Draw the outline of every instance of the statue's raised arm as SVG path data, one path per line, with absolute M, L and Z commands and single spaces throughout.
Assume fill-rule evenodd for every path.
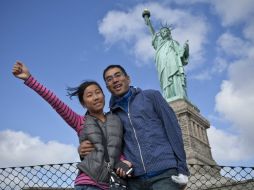
M 142 15 L 145 21 L 145 24 L 148 25 L 149 29 L 152 34 L 152 45 L 156 51 L 155 56 L 155 60 L 159 78 L 162 92 L 165 99 L 169 102 L 178 99 L 188 99 L 187 96 L 186 77 L 184 71 L 184 66 L 188 64 L 189 56 L 189 48 L 188 41 L 182 46 L 176 41 L 172 39 L 171 33 L 172 27 L 167 25 L 161 27 L 158 33 L 156 33 L 151 23 L 150 18 L 151 15 L 149 10 L 145 9 Z
M 145 21 L 146 25 L 148 25 L 150 31 L 152 35 L 155 35 L 155 31 L 151 23 L 150 18 L 150 11 L 148 9 L 144 9 L 143 13 L 142 14 L 143 17 Z

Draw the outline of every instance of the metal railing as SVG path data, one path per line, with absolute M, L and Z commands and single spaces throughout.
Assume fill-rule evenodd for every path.
M 64 164 L 56 164 L 42 165 L 32 166 L 16 167 L 0 168 L 0 189 L 3 190 L 70 190 L 74 188 L 74 181 L 78 172 L 76 165 L 78 163 L 66 163 Z M 254 190 L 254 167 L 213 166 L 205 165 L 192 165 L 188 165 L 191 173 L 187 187 L 184 189 L 189 190 Z

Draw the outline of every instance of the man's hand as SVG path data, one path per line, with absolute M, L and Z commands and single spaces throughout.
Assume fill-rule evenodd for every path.
M 131 177 L 131 173 L 133 172 L 131 172 L 127 174 L 126 173 L 122 168 L 117 168 L 116 173 L 118 175 L 121 177 L 125 178 L 126 176 Z M 130 170 L 132 166 L 131 162 L 130 162 L 126 160 L 122 160 L 122 162 L 126 164 L 129 168 Z
M 179 184 L 182 185 L 186 185 L 188 182 L 188 176 L 182 174 L 178 174 L 178 176 L 173 176 L 171 177 L 174 182 Z
M 94 150 L 94 146 L 90 141 L 86 140 L 86 141 L 81 142 L 79 147 L 78 148 L 78 152 L 79 154 L 82 158 L 89 154 Z

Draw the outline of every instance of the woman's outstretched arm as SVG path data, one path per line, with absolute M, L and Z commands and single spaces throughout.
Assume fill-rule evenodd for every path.
M 83 116 L 80 115 L 75 112 L 68 106 L 62 101 L 51 91 L 38 82 L 30 73 L 28 68 L 22 62 L 18 61 L 14 64 L 12 71 L 13 75 L 17 78 L 24 80 L 25 85 L 26 85 L 32 89 L 37 93 L 55 109 L 56 111 L 67 123 L 70 126 L 79 133 L 83 125 Z

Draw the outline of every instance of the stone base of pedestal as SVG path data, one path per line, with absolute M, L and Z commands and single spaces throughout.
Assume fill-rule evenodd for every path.
M 182 131 L 185 151 L 186 151 L 187 160 L 188 164 L 194 164 L 213 165 L 217 165 L 212 156 L 209 142 L 207 134 L 207 130 L 210 126 L 210 124 L 207 119 L 206 119 L 200 114 L 200 110 L 194 105 L 190 102 L 184 99 L 179 99 L 168 103 L 172 107 L 176 114 Z

